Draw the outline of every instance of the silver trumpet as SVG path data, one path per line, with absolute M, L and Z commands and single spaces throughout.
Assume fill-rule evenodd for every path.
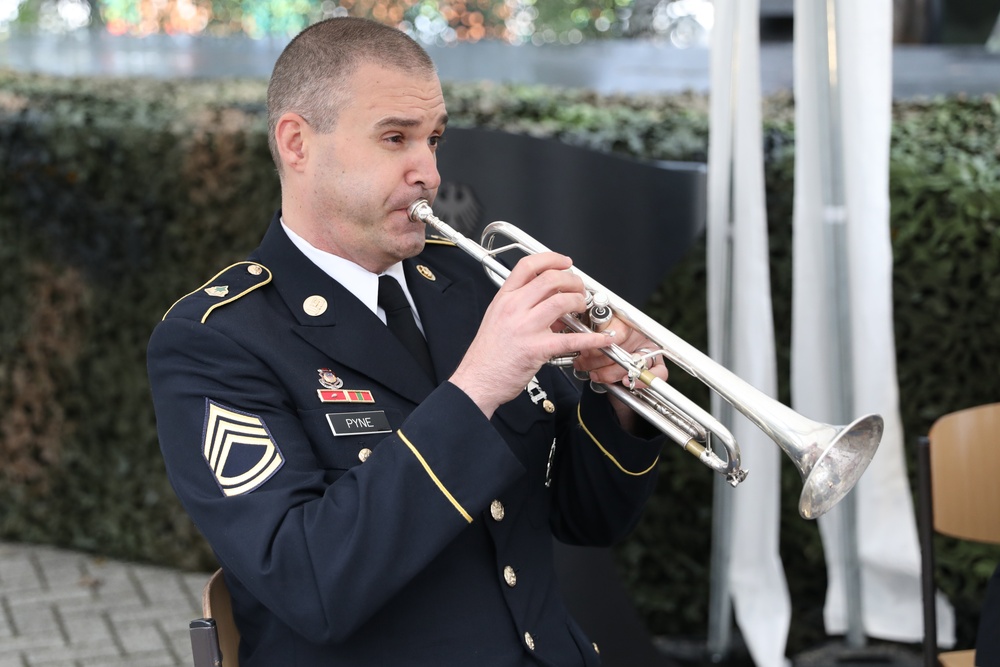
M 720 395 L 774 441 L 796 465 L 804 482 L 798 507 L 801 517 L 812 520 L 830 510 L 851 490 L 872 460 L 883 433 L 883 418 L 878 415 L 865 415 L 842 427 L 811 421 L 750 385 L 574 267 L 569 269 L 583 280 L 590 305 L 586 313 L 565 315 L 561 318 L 568 331 L 585 332 L 601 328 L 597 323 L 607 321 L 609 314 L 644 334 L 658 349 L 630 353 L 613 343 L 602 351 L 627 371 L 627 384 L 601 385 L 594 387 L 609 391 L 707 466 L 724 476 L 734 488 L 747 477 L 747 471 L 741 467 L 739 447 L 730 431 L 715 418 L 649 370 L 659 356 L 669 360 Z M 485 228 L 479 245 L 435 216 L 429 203 L 421 198 L 408 206 L 409 219 L 430 225 L 440 235 L 477 259 L 497 285 L 502 284 L 511 271 L 495 257 L 512 249 L 533 255 L 549 249 L 515 226 L 503 221 L 492 222 Z M 712 448 L 713 437 L 727 453 L 723 459 Z M 498 247 L 494 247 L 497 239 L 507 239 Z

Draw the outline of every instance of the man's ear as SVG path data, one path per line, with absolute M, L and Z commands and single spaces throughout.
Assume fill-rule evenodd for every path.
M 278 119 L 275 128 L 275 138 L 278 151 L 282 162 L 287 169 L 298 172 L 303 170 L 308 156 L 307 146 L 312 130 L 304 118 L 297 114 L 291 112 L 287 112 Z

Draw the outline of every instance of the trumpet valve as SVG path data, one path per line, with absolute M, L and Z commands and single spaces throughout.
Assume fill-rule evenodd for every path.
M 613 311 L 610 306 L 610 298 L 606 293 L 602 292 L 593 293 L 592 302 L 588 310 L 589 323 L 592 330 L 596 332 L 600 332 L 607 328 L 610 323 L 613 316 Z

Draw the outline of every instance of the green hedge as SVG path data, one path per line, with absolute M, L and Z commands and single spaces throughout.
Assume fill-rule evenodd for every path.
M 172 495 L 160 461 L 144 365 L 145 344 L 153 326 L 174 299 L 255 246 L 278 199 L 277 180 L 266 149 L 263 81 L 189 82 L 53 78 L 0 71 L 0 384 L 0 538 L 57 544 L 117 557 L 197 569 L 215 566 L 210 553 Z M 901 402 L 908 449 L 939 413 L 1000 399 L 1000 181 L 1000 101 L 989 97 L 896 104 L 891 167 L 896 331 Z M 445 86 L 452 122 L 552 137 L 574 144 L 657 159 L 705 161 L 707 151 L 707 105 L 704 96 L 603 97 L 582 91 L 482 84 Z M 635 535 L 616 552 L 622 572 L 653 633 L 702 637 L 706 626 L 712 474 L 672 446 L 665 455 L 660 485 Z M 790 323 L 791 225 L 794 142 L 791 100 L 779 96 L 766 101 L 765 147 L 775 318 L 782 378 L 787 376 Z M 797 518 L 798 475 L 788 462 L 783 481 L 782 550 L 794 603 L 791 653 L 823 640 L 821 614 L 826 578 L 816 524 Z M 695 247 L 648 305 L 649 311 L 683 337 L 705 349 L 704 247 Z M 974 635 L 979 595 L 1000 551 L 940 539 L 940 576 L 958 611 L 960 645 L 969 646 Z M 678 386 L 704 402 L 707 392 L 676 374 Z

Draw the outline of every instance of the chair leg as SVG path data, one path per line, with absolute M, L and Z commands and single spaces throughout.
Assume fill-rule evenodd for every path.
M 921 582 L 923 595 L 924 647 L 924 667 L 937 667 L 938 663 L 937 655 L 936 588 L 934 575 L 935 563 L 933 548 L 933 507 L 931 485 L 930 454 L 930 439 L 924 436 L 917 439 L 918 481 L 918 524 L 921 553 Z
M 189 632 L 191 641 L 194 667 L 222 667 L 222 660 L 217 629 L 214 619 L 208 618 L 203 618 L 189 622 Z

